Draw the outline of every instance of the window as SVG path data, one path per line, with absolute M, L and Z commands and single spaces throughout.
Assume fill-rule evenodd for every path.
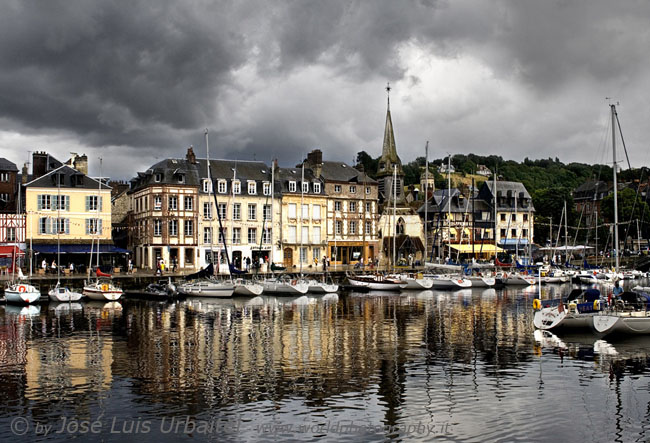
M 341 186 L 339 185 L 335 185 L 334 188 L 334 192 L 337 193 L 341 193 Z
M 271 235 L 272 233 L 271 228 L 264 228 L 262 236 L 262 243 L 266 244 L 270 244 L 271 242 Z
M 86 234 L 89 235 L 94 235 L 101 234 L 102 230 L 102 219 L 93 218 L 91 219 L 85 219 Z
M 370 212 L 372 212 L 372 203 L 370 202 L 366 202 L 365 207 L 365 211 L 369 213 Z
M 10 242 L 15 242 L 16 240 L 16 228 L 14 227 L 8 227 L 7 230 L 7 241 Z
M 232 185 L 233 194 L 241 194 L 241 183 L 237 180 L 233 180 Z
M 211 183 L 209 179 L 204 179 L 202 183 L 203 185 L 203 192 L 206 193 L 211 193 L 212 191 L 212 187 Z
M 314 193 L 316 193 L 320 194 L 321 190 L 321 184 L 319 183 L 313 183 L 313 189 Z
M 161 210 L 162 206 L 162 196 L 158 195 L 155 195 L 154 198 L 154 210 Z
M 303 243 L 309 242 L 309 227 L 307 226 L 302 226 L 301 229 L 301 236 L 300 241 Z
M 506 221 L 506 214 L 500 214 L 500 217 L 501 221 Z
M 356 194 L 356 187 L 355 185 L 351 185 L 349 188 L 349 192 L 354 194 L 355 192 Z
M 266 220 L 270 220 L 271 218 L 271 205 L 267 204 L 263 205 L 263 219 Z
M 511 214 L 511 221 L 516 221 L 517 219 L 517 218 L 516 214 Z
M 529 214 L 525 213 L 523 215 L 523 222 L 528 222 L 528 215 Z M 589 209 L 588 207 L 587 209 Z
M 55 226 L 54 227 L 55 230 L 51 233 L 67 234 L 70 234 L 69 227 L 69 219 L 59 218 L 53 220 Z
M 289 204 L 288 205 L 288 218 L 291 219 L 296 219 L 297 215 L 296 216 L 297 206 L 295 203 L 291 203 Z
M 296 243 L 296 233 L 297 229 L 296 226 L 288 226 L 287 237 L 287 241 L 290 243 Z
M 181 173 L 182 174 L 178 174 L 178 183 L 184 183 L 185 181 L 185 175 Z
M 210 227 L 204 227 L 203 232 L 203 243 L 206 244 L 211 244 L 212 242 L 212 228 Z
M 312 255 L 314 259 L 319 259 L 317 258 L 321 257 L 320 248 L 313 248 L 312 251 Z
M 1 173 L 0 174 L 0 181 L 3 182 L 9 182 L 9 173 L 5 172 Z
M 307 263 L 308 252 L 307 247 L 301 247 L 300 250 L 300 262 L 303 263 Z
M 256 195 L 257 193 L 257 186 L 256 182 L 252 181 L 254 182 L 248 182 L 248 194 L 251 195 Z
M 308 193 L 309 191 L 309 182 L 302 182 L 302 192 L 304 193 Z
M 257 240 L 256 239 L 256 232 L 257 232 L 256 228 L 248 228 L 248 243 L 251 244 L 255 244 Z
M 102 209 L 102 199 L 95 195 L 91 195 L 93 196 L 86 196 L 86 211 L 101 211 Z
M 367 195 L 371 194 L 371 186 L 370 188 L 369 186 L 365 188 L 365 191 Z
M 226 219 L 226 215 L 227 207 L 226 203 L 219 203 L 218 208 L 218 216 L 221 220 L 225 220 Z
M 212 219 L 212 203 L 210 202 L 204 202 L 203 205 L 203 217 L 206 219 Z
M 528 238 L 528 229 L 522 229 L 522 237 L 524 238 Z
M 233 244 L 237 244 L 241 243 L 241 228 L 233 228 L 232 233 L 232 242 Z
M 226 181 L 224 180 L 219 180 L 218 185 L 218 193 L 223 194 L 225 194 L 227 191 Z
M 161 236 L 162 234 L 162 220 L 158 219 L 154 219 L 153 224 L 153 235 L 157 237 Z
M 302 207 L 301 218 L 302 220 L 309 219 L 309 205 L 307 204 L 303 204 Z
M 312 243 L 313 243 L 317 244 L 321 242 L 321 227 L 319 226 L 317 226 L 312 228 Z M 319 256 L 319 253 L 318 255 L 315 256 Z
M 372 234 L 372 222 L 368 221 L 365 222 L 364 234 Z
M 185 220 L 184 223 L 184 236 L 187 237 L 192 237 L 193 235 L 193 220 Z
M 10 195 L 7 193 L 1 193 L 0 196 L 0 200 L 6 202 L 8 202 L 10 199 Z
M 500 229 L 500 237 L 505 238 L 506 236 L 506 229 Z
M 271 193 L 271 184 L 267 182 L 263 183 L 263 195 L 265 196 L 269 196 Z
M 513 238 L 517 238 L 517 231 L 516 229 L 512 229 L 511 232 L 511 237 Z
M 239 203 L 234 203 L 233 206 L 233 214 L 232 216 L 233 220 L 241 220 L 241 204 Z
M 350 201 L 349 204 L 349 212 L 357 212 L 357 202 L 353 201 Z
M 177 236 L 178 234 L 178 220 L 170 220 L 168 225 L 169 233 L 170 236 Z
M 218 242 L 221 244 L 225 243 L 224 242 L 224 239 L 227 234 L 227 229 L 225 228 L 220 228 L 219 231 L 219 238 Z
M 38 210 L 48 210 L 52 209 L 51 200 L 51 196 L 49 195 L 38 195 L 37 200 L 37 206 Z
M 289 192 L 296 192 L 296 182 L 294 181 L 290 181 L 289 184 Z
M 41 217 L 39 220 L 39 234 L 45 234 L 47 233 L 47 229 L 48 223 L 47 224 L 48 219 L 45 217 Z
M 335 201 L 334 204 L 334 210 L 337 211 L 341 211 L 342 203 L 341 201 Z
M 342 221 L 337 220 L 335 223 L 335 234 L 337 235 L 341 235 L 342 233 Z
M 319 205 L 313 205 L 313 220 L 320 220 L 321 218 L 321 206 Z
M 192 248 L 185 248 L 185 255 L 184 253 L 185 263 L 187 265 L 192 265 L 194 262 L 194 249 Z
M 161 182 L 162 180 L 162 174 L 160 173 L 156 173 L 155 176 L 155 182 Z
M 257 205 L 255 204 L 248 204 L 248 220 L 256 220 L 256 211 Z
M 168 199 L 168 208 L 170 211 L 174 211 L 178 209 L 178 197 L 176 196 L 169 196 Z
M 185 196 L 184 199 L 184 209 L 187 211 L 192 211 L 193 209 L 193 197 L 189 196 Z
M 352 235 L 356 235 L 357 227 L 357 222 L 355 221 L 350 221 L 349 224 L 349 234 Z

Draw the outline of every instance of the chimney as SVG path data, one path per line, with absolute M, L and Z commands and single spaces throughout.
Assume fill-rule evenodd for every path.
M 38 178 L 44 175 L 48 172 L 48 153 L 35 151 L 33 154 L 33 158 L 32 169 L 34 179 Z
M 22 168 L 21 182 L 22 184 L 26 184 L 28 181 L 28 168 L 27 163 L 25 163 Z
M 191 164 L 196 164 L 196 157 L 193 151 L 193 146 L 190 146 L 187 151 L 186 158 L 187 162 L 188 162 Z
M 86 155 L 85 154 L 80 156 L 76 155 L 73 161 L 73 167 L 77 170 L 85 175 L 88 175 L 88 159 Z
M 318 148 L 307 154 L 306 166 L 312 169 L 313 173 L 314 173 L 315 177 L 320 178 L 322 171 L 322 151 Z

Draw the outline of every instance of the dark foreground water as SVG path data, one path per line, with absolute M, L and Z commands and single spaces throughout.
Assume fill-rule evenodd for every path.
M 533 332 L 531 308 L 536 289 L 524 290 L 469 290 L 457 292 L 428 291 L 403 295 L 369 294 L 290 298 L 263 297 L 227 300 L 190 299 L 172 304 L 135 300 L 110 303 L 45 304 L 28 308 L 0 306 L 0 441 L 30 440 L 137 441 L 330 441 L 438 440 L 447 441 L 647 441 L 650 437 L 650 338 L 608 343 L 589 336 L 542 336 Z

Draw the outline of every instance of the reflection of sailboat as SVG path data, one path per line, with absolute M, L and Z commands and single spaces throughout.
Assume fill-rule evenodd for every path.
M 5 305 L 5 313 L 7 314 L 16 315 L 22 317 L 29 317 L 38 316 L 41 311 L 41 305 L 14 306 L 16 305 Z
M 82 311 L 83 307 L 81 303 L 75 302 L 70 302 L 67 301 L 63 302 L 53 302 L 48 304 L 48 310 L 53 311 L 57 314 L 61 314 L 73 312 L 78 311 Z

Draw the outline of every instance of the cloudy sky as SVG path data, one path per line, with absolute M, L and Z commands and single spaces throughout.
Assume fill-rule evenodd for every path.
M 321 148 L 326 159 L 351 162 L 360 149 L 376 156 L 380 155 L 386 111 L 386 82 L 391 84 L 391 107 L 398 151 L 405 163 L 423 154 L 427 139 L 432 159 L 451 153 L 497 154 L 509 159 L 558 157 L 562 162 L 611 162 L 608 96 L 619 102 L 618 113 L 633 166 L 649 164 L 650 78 L 650 4 L 645 1 L 578 0 L 546 1 L 524 0 L 370 0 L 366 1 L 308 0 L 281 1 L 261 0 L 188 1 L 148 0 L 90 2 L 86 0 L 0 0 L 0 154 L 21 166 L 28 158 L 28 151 L 45 150 L 64 161 L 72 151 L 89 155 L 91 174 L 98 174 L 98 157 L 104 158 L 104 173 L 125 180 L 164 157 L 182 157 L 190 144 L 201 157 L 205 156 L 204 128 L 210 128 L 210 157 L 269 160 L 276 156 L 282 165 L 293 165 L 310 149 Z

